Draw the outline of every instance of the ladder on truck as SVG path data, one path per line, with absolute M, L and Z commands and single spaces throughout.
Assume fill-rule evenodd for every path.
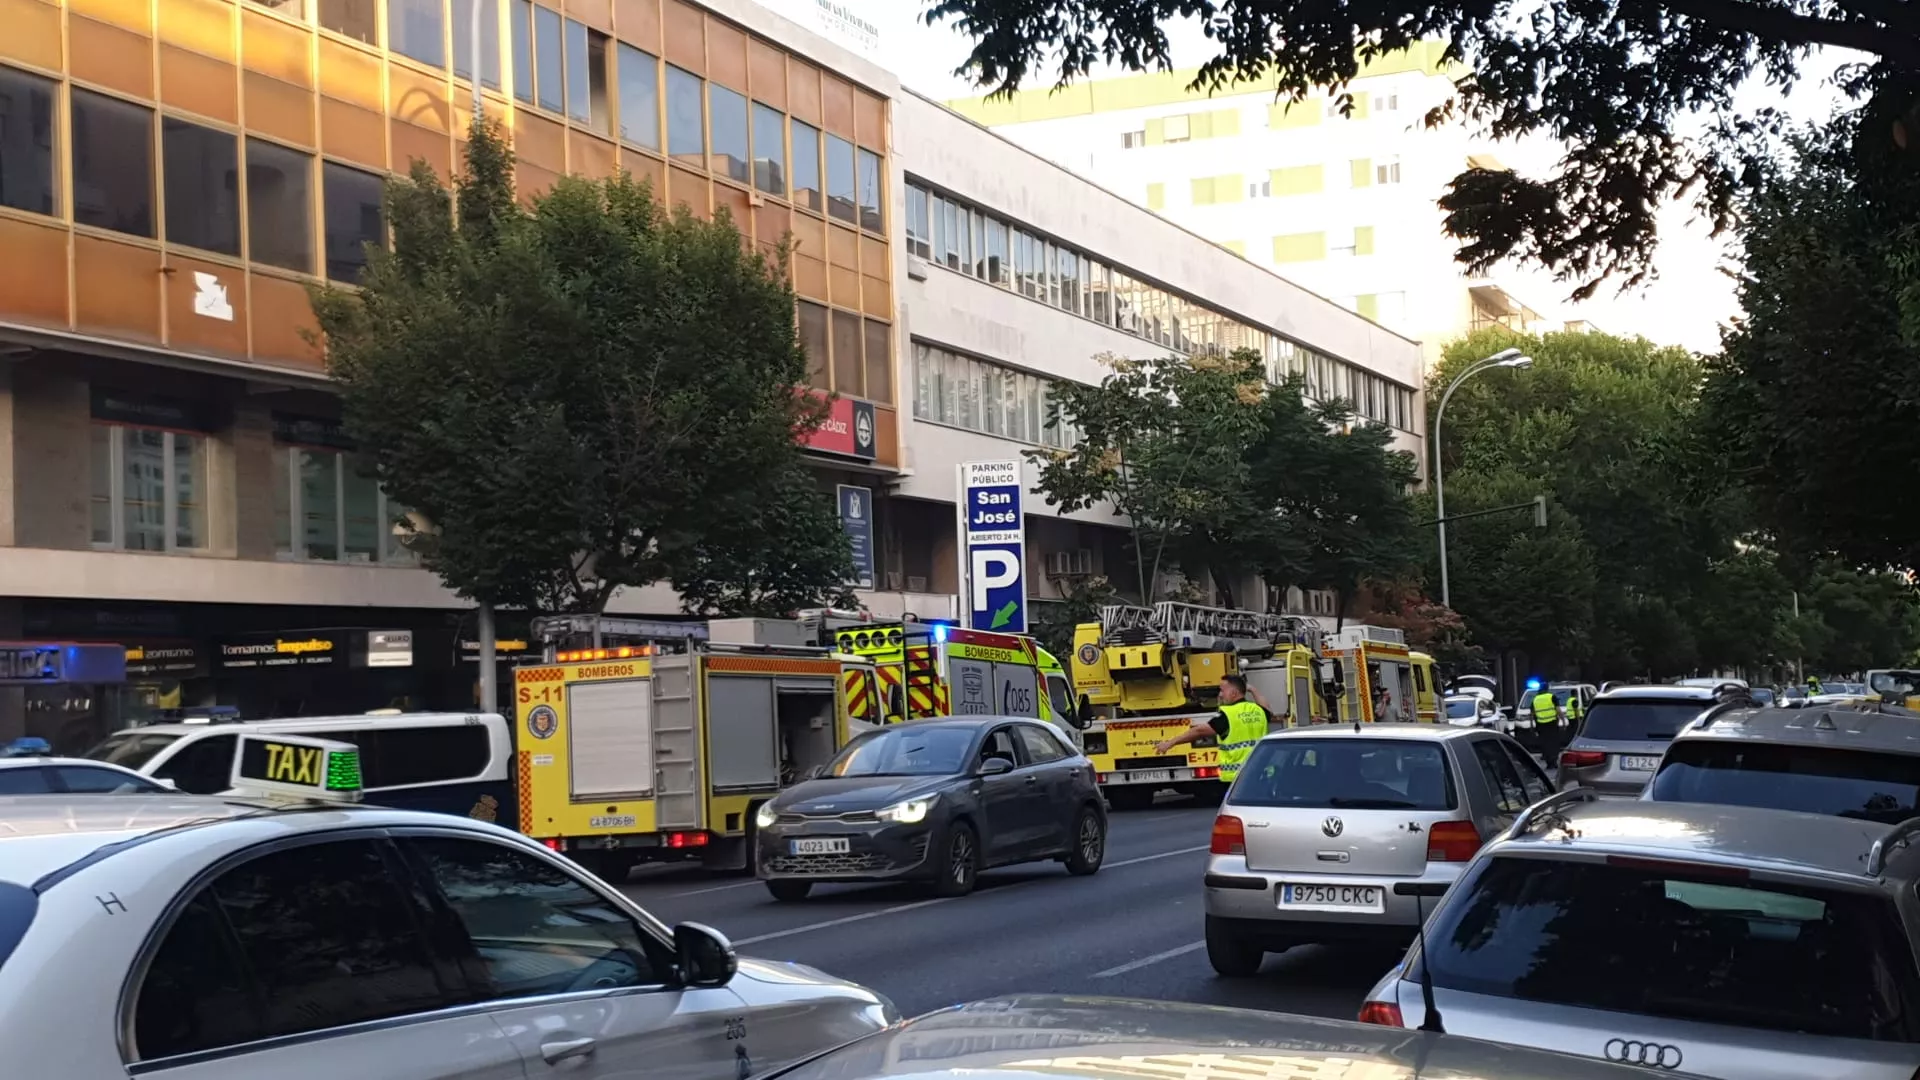
M 1175 601 L 1161 601 L 1149 607 L 1134 605 L 1105 605 L 1100 611 L 1103 644 L 1133 645 L 1158 642 L 1174 647 L 1249 653 L 1270 652 L 1286 646 L 1303 645 L 1318 655 L 1324 643 L 1323 632 L 1316 622 L 1302 617 L 1215 607 Z

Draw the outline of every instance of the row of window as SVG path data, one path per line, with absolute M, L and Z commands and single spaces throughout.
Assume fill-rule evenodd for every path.
M 799 338 L 810 364 L 809 386 L 884 404 L 893 403 L 891 329 L 888 324 L 805 300 L 798 301 L 796 323 Z
M 907 243 L 910 252 L 929 261 L 1185 354 L 1250 348 L 1261 354 L 1275 380 L 1296 372 L 1307 376 L 1309 393 L 1316 397 L 1350 396 L 1350 388 L 1374 380 L 1396 393 L 1381 393 L 1377 408 L 1350 397 L 1365 418 L 1412 431 L 1412 391 L 1214 310 L 1194 300 L 1133 277 L 1102 260 L 1040 236 L 995 215 L 912 182 L 907 189 Z M 1409 407 L 1402 408 L 1393 403 L 1403 396 Z
M 254 261 L 311 274 L 320 263 L 328 277 L 353 282 L 365 264 L 365 244 L 384 243 L 381 177 L 269 141 L 212 128 L 169 115 L 158 116 L 150 107 L 72 86 L 66 93 L 73 141 L 68 153 L 73 221 L 80 224 Z M 55 113 L 63 84 L 0 65 L 0 206 L 53 216 L 62 216 Z
M 1203 113 L 1180 114 L 1148 121 L 1144 128 L 1121 132 L 1121 145 L 1125 149 L 1235 135 L 1239 135 L 1238 110 L 1211 110 Z M 1371 95 L 1361 92 L 1353 94 L 1352 116 L 1343 115 L 1338 96 L 1330 96 L 1322 101 L 1320 112 L 1305 112 L 1313 108 L 1313 102 L 1304 102 L 1291 107 L 1285 102 L 1267 105 L 1270 128 L 1290 128 L 1302 126 L 1304 116 L 1310 124 L 1322 116 L 1329 120 L 1363 120 L 1374 114 L 1396 113 L 1400 106 L 1397 92 Z
M 1055 380 L 953 352 L 937 346 L 914 342 L 914 414 L 917 418 L 977 432 L 1040 445 L 1067 448 L 1078 442 L 1078 433 L 1069 425 L 1048 422 L 1048 399 Z

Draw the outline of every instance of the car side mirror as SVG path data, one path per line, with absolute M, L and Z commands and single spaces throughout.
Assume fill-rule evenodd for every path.
M 1076 708 L 1073 714 L 1065 719 L 1077 730 L 1085 730 L 1091 723 L 1093 719 L 1093 708 L 1088 695 L 1078 695 Z
M 984 760 L 978 770 L 978 775 L 985 777 L 1004 774 L 1012 771 L 1014 765 L 1003 758 L 995 757 Z
M 718 988 L 728 984 L 738 971 L 738 956 L 730 941 L 718 931 L 702 924 L 689 922 L 680 924 L 674 928 L 674 942 L 682 984 L 692 988 Z

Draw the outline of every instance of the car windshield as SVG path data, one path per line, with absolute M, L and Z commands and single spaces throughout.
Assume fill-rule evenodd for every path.
M 1764 706 L 1774 704 L 1776 697 L 1772 690 L 1764 688 L 1752 688 L 1748 692 L 1756 704 Z
M 139 770 L 161 750 L 182 737 L 175 734 L 130 731 L 124 731 L 110 736 L 83 755 L 88 758 Z
M 1712 870 L 1697 875 L 1679 867 L 1497 857 L 1488 861 L 1457 902 L 1450 902 L 1428 927 L 1424 974 L 1436 988 L 1544 1003 L 1826 1036 L 1903 1041 L 1913 1032 L 1907 1009 L 1916 999 L 1914 961 L 1890 902 L 1858 894 L 1808 887 L 1750 883 Z
M 1478 715 L 1478 700 L 1471 698 L 1461 698 L 1459 699 L 1449 699 L 1446 704 L 1446 713 L 1449 718 L 1471 718 Z
M 1895 824 L 1920 814 L 1920 757 L 1828 747 L 1797 746 L 1777 743 L 1686 739 L 1670 747 L 1649 789 L 1651 799 L 1787 809 Z
M 869 733 L 848 744 L 827 768 L 826 775 L 836 777 L 899 775 L 958 775 L 968 764 L 967 755 L 974 741 L 975 729 L 968 727 L 906 725 Z
M 1683 727 L 1711 706 L 1711 702 L 1700 700 L 1647 700 L 1618 699 L 1598 701 L 1591 706 L 1579 732 L 1580 737 L 1594 740 L 1640 742 L 1669 740 Z
M 1288 739 L 1262 741 L 1251 753 L 1231 791 L 1230 801 L 1242 806 L 1330 809 L 1394 809 L 1447 810 L 1457 806 L 1454 784 L 1440 747 L 1436 743 L 1397 739 Z

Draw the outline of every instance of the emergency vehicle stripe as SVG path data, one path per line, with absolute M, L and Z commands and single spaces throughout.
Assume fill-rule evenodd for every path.
M 847 713 L 851 716 L 861 716 L 865 714 L 868 701 L 867 682 L 863 671 L 855 669 L 846 672 L 843 679 L 844 695 L 847 702 Z
M 840 662 L 832 660 L 813 660 L 758 658 L 714 657 L 707 659 L 709 670 L 748 673 L 779 674 L 836 674 L 840 669 Z
M 534 816 L 531 780 L 531 751 L 521 750 L 516 753 L 516 784 L 518 796 L 518 813 L 519 831 L 524 835 L 532 836 Z

